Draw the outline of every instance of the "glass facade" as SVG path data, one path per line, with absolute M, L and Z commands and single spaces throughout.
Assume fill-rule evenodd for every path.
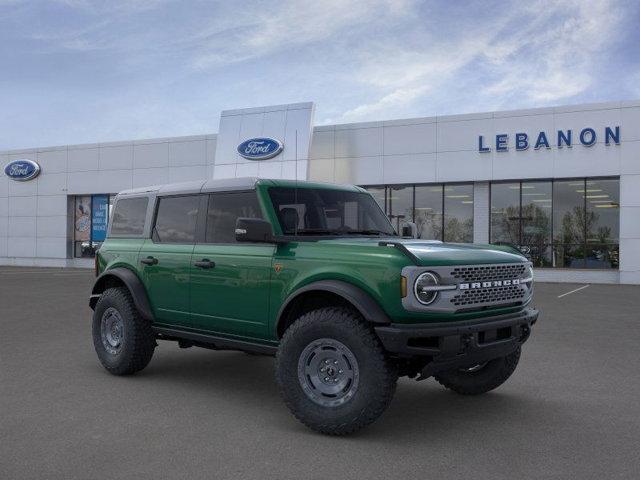
M 396 230 L 400 231 L 403 222 L 416 222 L 419 238 L 456 242 L 469 243 L 473 242 L 473 184 L 463 184 L 402 185 L 398 186 L 379 186 L 365 187 L 374 197 L 378 203 L 388 216 Z
M 106 235 L 109 217 L 112 210 L 113 202 L 115 195 L 105 194 L 99 194 L 97 195 L 85 195 L 73 197 L 74 215 L 73 252 L 74 257 L 94 257 L 96 251 L 105 239 Z
M 516 246 L 532 260 L 535 266 L 542 267 L 607 269 L 618 268 L 619 226 L 619 179 L 588 179 L 545 181 L 498 182 L 491 184 L 490 243 L 508 243 Z

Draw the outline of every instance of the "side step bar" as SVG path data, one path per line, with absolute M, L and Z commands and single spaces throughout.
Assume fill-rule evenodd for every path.
M 186 340 L 193 343 L 193 345 L 218 350 L 237 350 L 275 356 L 278 346 L 243 340 L 239 340 L 212 334 L 187 331 L 179 329 L 163 327 L 151 327 L 159 340 Z

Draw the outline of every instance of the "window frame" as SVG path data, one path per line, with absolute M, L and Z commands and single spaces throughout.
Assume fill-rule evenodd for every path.
M 489 242 L 492 243 L 492 228 L 491 213 L 493 194 L 493 188 L 494 184 L 500 184 L 517 183 L 519 186 L 519 207 L 518 230 L 518 246 L 522 246 L 522 231 L 523 227 L 522 206 L 522 185 L 532 182 L 540 183 L 545 182 L 551 182 L 551 210 L 550 214 L 551 224 L 551 243 L 547 245 L 550 249 L 552 266 L 548 267 L 538 267 L 542 268 L 576 270 L 595 270 L 592 268 L 588 268 L 586 256 L 582 260 L 583 266 L 579 267 L 574 267 L 554 266 L 555 251 L 557 246 L 569 245 L 570 246 L 581 246 L 585 255 L 589 245 L 587 238 L 587 222 L 584 220 L 583 242 L 578 244 L 575 243 L 567 244 L 555 241 L 555 217 L 556 205 L 555 198 L 556 182 L 582 182 L 585 192 L 587 187 L 587 181 L 618 180 L 618 195 L 620 187 L 620 176 L 595 176 L 593 177 L 577 177 L 518 179 L 507 179 L 489 182 Z M 588 202 L 586 196 L 587 195 L 583 195 L 583 208 L 586 220 Z M 591 245 L 608 246 L 617 245 L 619 251 L 620 242 L 618 238 L 618 243 L 591 244 Z M 595 269 L 598 270 L 619 270 L 619 266 L 608 269 Z
M 201 245 L 216 245 L 235 246 L 266 245 L 262 242 L 208 242 L 206 236 L 209 216 L 208 213 L 209 204 L 213 196 L 221 195 L 251 193 L 255 196 L 256 202 L 260 211 L 261 219 L 269 221 L 268 220 L 258 194 L 257 189 L 242 189 L 238 190 L 232 190 L 209 192 L 200 194 L 205 198 L 201 204 L 205 206 L 199 211 L 198 222 L 202 227 L 196 239 L 196 244 Z
M 154 201 L 152 196 L 148 194 L 142 194 L 140 195 L 127 195 L 120 198 L 116 195 L 114 198 L 113 211 L 110 215 L 107 235 L 106 239 L 132 239 L 147 238 L 146 231 L 148 225 L 150 204 Z M 147 204 L 145 210 L 143 230 L 140 234 L 113 234 L 112 230 L 115 217 L 116 207 L 120 201 L 138 199 L 143 198 L 147 200 Z
M 182 193 L 184 194 L 156 195 L 154 206 L 154 210 L 148 238 L 152 241 L 153 244 L 164 245 L 162 244 L 171 245 L 195 245 L 197 242 L 199 233 L 200 218 L 202 206 L 202 197 L 207 195 L 200 193 Z M 156 240 L 154 233 L 155 231 L 158 217 L 159 207 L 162 199 L 171 198 L 178 198 L 180 197 L 199 197 L 198 210 L 196 217 L 196 224 L 193 242 L 182 242 L 162 241 Z

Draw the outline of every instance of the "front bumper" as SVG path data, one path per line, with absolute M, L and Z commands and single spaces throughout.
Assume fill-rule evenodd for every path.
M 375 327 L 376 332 L 387 351 L 401 357 L 422 357 L 428 362 L 422 373 L 423 378 L 440 371 L 471 366 L 510 354 L 528 339 L 533 324 L 537 321 L 538 311 L 532 308 L 526 308 L 520 312 L 468 321 L 409 325 L 395 324 Z

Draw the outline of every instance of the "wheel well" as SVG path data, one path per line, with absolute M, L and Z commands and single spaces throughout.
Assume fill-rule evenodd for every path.
M 277 326 L 277 334 L 278 338 L 282 337 L 289 326 L 298 318 L 306 313 L 320 308 L 329 307 L 343 307 L 351 309 L 359 314 L 361 314 L 354 305 L 343 297 L 335 293 L 319 290 L 314 290 L 302 293 L 296 297 L 286 306 L 279 319 Z
M 123 280 L 118 277 L 114 275 L 107 275 L 101 279 L 94 287 L 92 293 L 97 294 L 103 293 L 105 291 L 110 288 L 123 287 L 127 288 L 127 286 Z

